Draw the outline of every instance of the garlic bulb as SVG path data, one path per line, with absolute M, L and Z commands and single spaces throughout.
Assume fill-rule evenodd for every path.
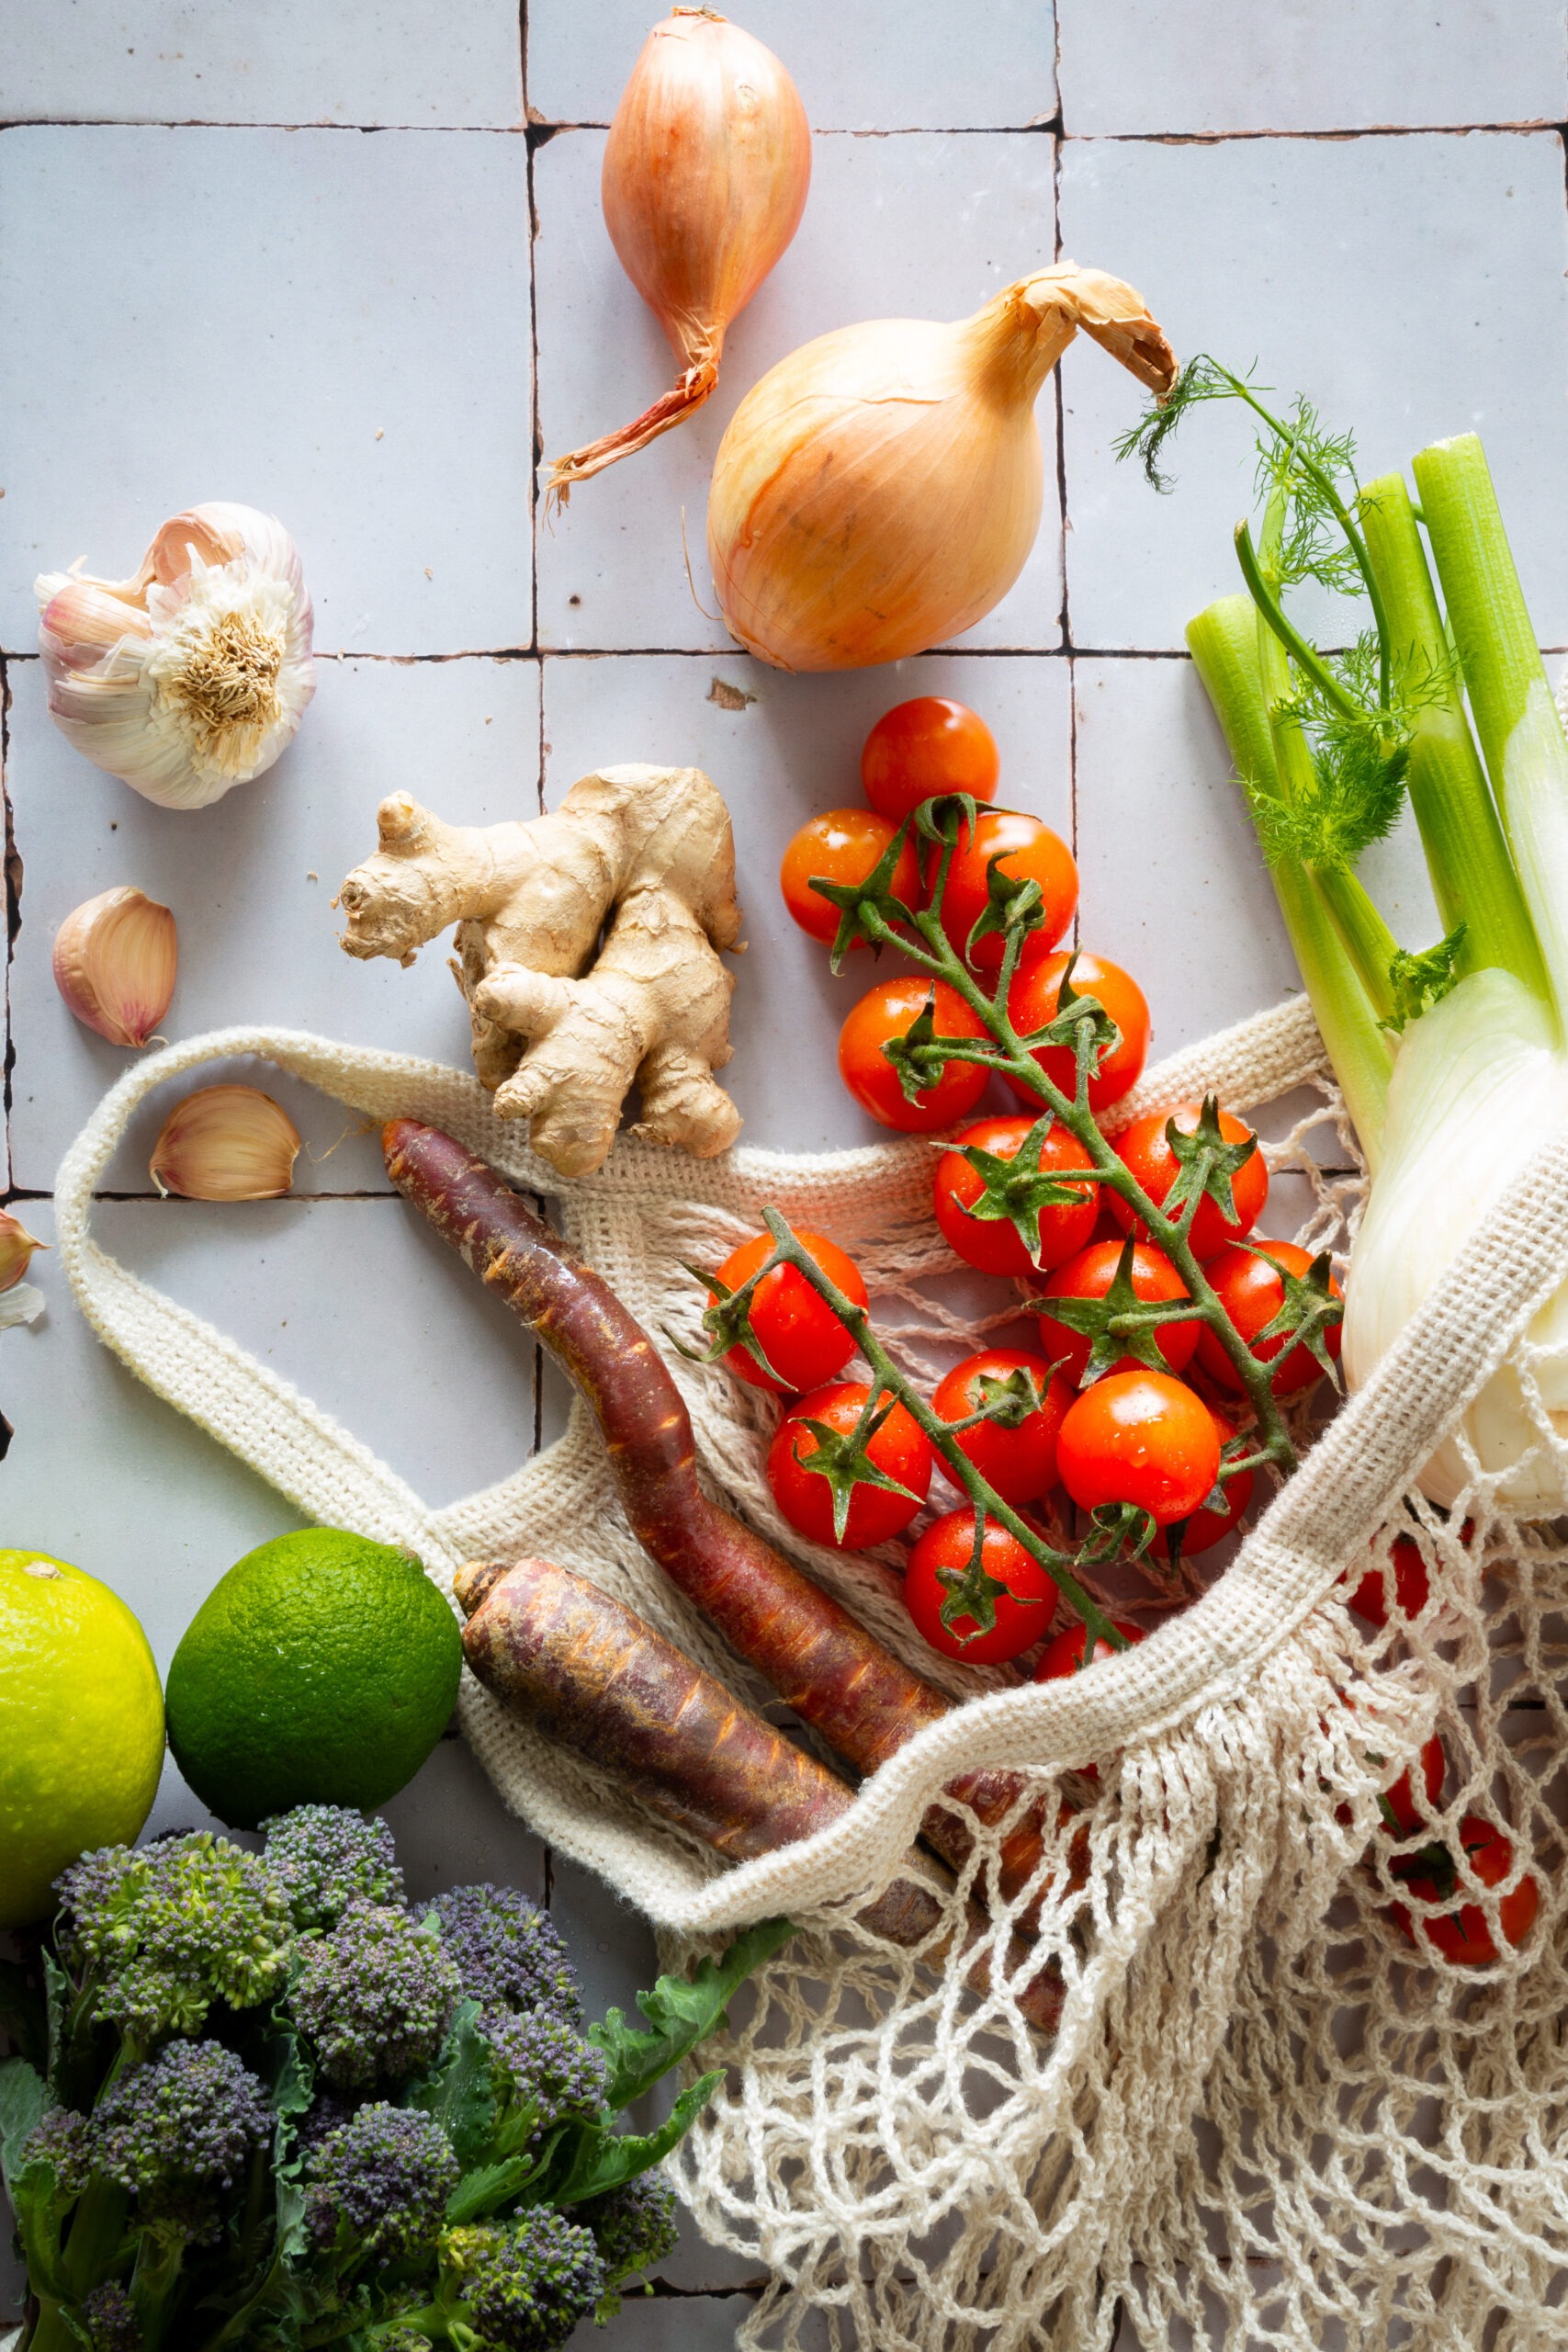
M 0 1210 L 0 1294 L 7 1293 L 21 1282 L 35 1252 L 49 1246 L 31 1235 L 17 1217 L 8 1211 Z
M 1066 262 L 1012 284 L 972 317 L 953 324 L 905 320 L 871 322 L 820 336 L 776 366 L 748 392 L 722 438 L 708 500 L 708 548 L 718 603 L 731 632 L 749 651 L 786 671 L 836 670 L 895 661 L 944 642 L 973 626 L 1002 598 L 1021 570 L 1036 535 L 1043 502 L 1044 464 L 1032 407 L 1043 383 L 1080 326 L 1157 394 L 1170 390 L 1177 368 L 1168 343 L 1134 290 L 1114 277 Z
M 157 1029 L 172 1000 L 176 977 L 177 940 L 173 912 L 130 886 L 103 892 L 74 910 L 59 927 L 53 948 L 53 974 L 61 995 L 75 1017 L 114 1045 L 141 1047 Z
M 149 1170 L 160 1192 L 204 1201 L 234 1202 L 276 1197 L 288 1193 L 301 1138 L 285 1112 L 271 1097 L 249 1086 L 230 1083 L 198 1091 L 180 1102 L 166 1120 L 154 1147 Z
M 210 502 L 176 515 L 161 527 L 135 577 L 117 583 L 73 571 L 40 575 L 34 586 L 41 609 L 39 639 L 52 717 L 75 749 L 152 800 L 165 808 L 199 808 L 270 767 L 291 739 L 314 690 L 311 608 L 295 545 L 277 522 L 245 505 Z

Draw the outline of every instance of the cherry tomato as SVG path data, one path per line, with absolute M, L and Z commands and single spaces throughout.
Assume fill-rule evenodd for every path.
M 1100 1112 L 1129 1091 L 1143 1070 L 1150 1038 L 1150 1010 L 1136 982 L 1120 967 L 1105 959 L 1079 952 L 1074 963 L 1071 984 L 1077 994 L 1095 997 L 1122 1032 L 1116 1044 L 1103 1054 L 1088 1088 L 1090 1108 Z M 1009 991 L 1008 1010 L 1015 1029 L 1023 1035 L 1044 1026 L 1055 1017 L 1062 977 L 1070 959 L 1066 951 L 1058 951 L 1020 968 Z M 1074 1051 L 1064 1046 L 1042 1047 L 1035 1056 L 1042 1069 L 1070 1100 L 1077 1085 Z M 1009 1078 L 1008 1084 L 1021 1102 L 1036 1099 L 1025 1087 Z
M 1072 922 L 1078 898 L 1078 871 L 1068 846 L 1038 819 L 1019 812 L 992 810 L 980 814 L 972 833 L 965 831 L 949 865 L 942 909 L 942 928 L 954 951 L 978 973 L 997 973 L 1003 960 L 1004 938 L 1000 932 L 987 932 L 969 948 L 969 933 L 989 901 L 989 861 L 999 856 L 1001 873 L 1010 877 L 1034 879 L 1041 888 L 1044 918 L 1043 927 L 1026 935 L 1020 967 L 1036 962 L 1052 950 Z M 942 854 L 931 844 L 926 861 L 928 884 L 935 876 Z
M 885 818 L 861 808 L 831 810 L 808 820 L 794 836 L 784 851 L 780 877 L 785 906 L 795 923 L 812 937 L 830 945 L 837 936 L 840 910 L 810 886 L 816 877 L 837 884 L 862 883 L 878 864 L 898 829 Z M 919 865 L 914 844 L 907 840 L 894 872 L 892 893 L 913 910 L 921 904 Z M 865 941 L 856 938 L 854 947 L 865 947 Z
M 1405 1839 L 1416 1834 L 1427 1814 L 1416 1804 L 1412 1786 L 1411 1770 L 1408 1766 L 1386 1793 L 1386 1802 L 1397 1826 L 1397 1834 Z M 1446 1754 L 1439 1738 L 1435 1736 L 1425 1744 L 1418 1758 L 1427 1810 L 1438 1808 L 1447 1771 Z
M 881 1050 L 889 1039 L 906 1035 L 924 1010 L 934 987 L 936 1035 L 980 1039 L 987 1035 L 983 1024 L 948 984 L 913 976 L 879 982 L 852 1008 L 840 1034 L 839 1064 L 843 1081 L 863 1109 L 885 1126 L 910 1133 L 931 1133 L 948 1125 L 974 1109 L 987 1082 L 987 1072 L 979 1065 L 956 1060 L 946 1063 L 937 1082 L 911 1102 L 905 1098 L 897 1073 Z
M 1425 1560 L 1414 1537 L 1402 1535 L 1395 1538 L 1390 1550 L 1396 1607 L 1406 1619 L 1416 1619 L 1425 1608 L 1429 1596 L 1429 1578 Z M 1386 1571 L 1381 1563 L 1367 1571 L 1356 1585 L 1348 1606 L 1379 1630 L 1388 1624 L 1389 1608 Z M 1468 1544 L 1473 1533 L 1473 1521 L 1466 1519 L 1461 1532 L 1461 1542 Z M 1352 1570 L 1343 1579 L 1349 1582 Z
M 1021 1234 L 1008 1217 L 978 1218 L 967 1213 L 987 1190 L 985 1179 L 962 1153 L 974 1147 L 999 1159 L 1013 1160 L 1039 1121 L 1017 1114 L 982 1119 L 960 1132 L 936 1163 L 933 1178 L 933 1209 L 938 1227 L 954 1252 L 968 1264 L 989 1273 L 1017 1275 L 1057 1267 L 1086 1246 L 1098 1218 L 1097 1185 L 1084 1185 L 1077 1202 L 1043 1205 L 1039 1211 L 1040 1252 L 1032 1260 Z M 1042 1138 L 1038 1162 L 1045 1174 L 1091 1166 L 1085 1148 L 1066 1126 L 1055 1121 Z
M 845 1439 L 853 1432 L 872 1391 L 866 1384 L 849 1382 L 822 1386 L 795 1401 L 774 1434 L 765 1469 L 775 1501 L 790 1526 L 811 1541 L 855 1551 L 885 1542 L 903 1530 L 919 1512 L 929 1490 L 933 1454 L 927 1440 L 904 1406 L 893 1401 L 886 1418 L 864 1443 L 864 1456 L 878 1470 L 911 1492 L 901 1495 L 861 1478 L 852 1482 L 842 1538 L 834 1533 L 834 1489 L 827 1475 L 804 1466 L 821 1448 L 818 1434 L 804 1425 L 813 1419 Z
M 1079 1622 L 1052 1638 L 1033 1671 L 1033 1680 L 1043 1682 L 1075 1675 L 1099 1660 L 1117 1654 L 1112 1645 L 1102 1637 L 1097 1638 L 1086 1660 L 1087 1628 Z M 1145 1629 L 1130 1622 L 1112 1620 L 1117 1629 L 1132 1645 L 1145 1639 Z
M 1115 1148 L 1152 1200 L 1162 1205 L 1179 1172 L 1179 1163 L 1165 1133 L 1171 1119 L 1183 1135 L 1197 1132 L 1201 1106 L 1189 1103 L 1171 1114 L 1156 1114 L 1137 1121 L 1115 1138 Z M 1232 1193 L 1237 1214 L 1235 1221 L 1226 1221 L 1212 1196 L 1201 1200 L 1189 1232 L 1190 1246 L 1201 1261 L 1227 1245 L 1240 1240 L 1254 1227 L 1267 1201 L 1269 1174 L 1259 1148 L 1232 1176 Z M 1146 1231 L 1127 1204 L 1108 1188 L 1105 1204 L 1122 1229 L 1146 1238 Z M 1253 1132 L 1229 1114 L 1221 1110 L 1218 1125 L 1224 1141 L 1235 1146 L 1247 1141 Z
M 905 1581 L 905 1598 L 913 1622 L 927 1643 L 941 1654 L 978 1663 L 997 1663 L 1015 1657 L 1039 1641 L 1048 1628 L 1056 1598 L 1055 1586 L 1044 1571 L 1010 1532 L 988 1520 L 984 1527 L 981 1559 L 982 1573 L 1006 1589 L 989 1595 L 996 1622 L 983 1633 L 973 1615 L 958 1615 L 953 1628 L 942 1623 L 941 1611 L 953 1588 L 942 1580 L 944 1574 L 960 1577 L 967 1572 L 974 1549 L 975 1514 L 971 1507 L 947 1513 L 926 1529 L 910 1554 Z
M 778 1377 L 772 1377 L 740 1342 L 729 1350 L 721 1361 L 741 1380 L 779 1396 L 815 1387 L 832 1378 L 853 1355 L 855 1343 L 851 1333 L 795 1267 L 783 1264 L 763 1277 L 750 1295 L 751 1330 Z M 865 1284 L 852 1261 L 835 1243 L 813 1232 L 793 1229 L 795 1238 L 834 1284 L 862 1308 L 868 1304 Z M 773 1252 L 773 1237 L 763 1234 L 739 1246 L 726 1261 L 717 1274 L 728 1293 L 739 1289 Z M 709 1306 L 717 1305 L 718 1294 L 709 1292 Z
M 1205 1264 L 1204 1272 L 1243 1340 L 1249 1341 L 1277 1316 L 1285 1299 L 1280 1268 L 1297 1276 L 1304 1275 L 1313 1261 L 1309 1253 L 1293 1243 L 1258 1238 L 1249 1245 L 1233 1245 L 1223 1250 Z M 1279 1336 L 1252 1349 L 1258 1361 L 1270 1363 L 1286 1350 L 1269 1383 L 1275 1396 L 1292 1397 L 1306 1393 L 1324 1376 L 1321 1365 L 1307 1347 L 1299 1343 L 1287 1348 L 1284 1336 Z M 1239 1393 L 1243 1385 L 1216 1335 L 1201 1325 L 1197 1362 L 1223 1387 Z M 1337 1324 L 1329 1327 L 1324 1336 L 1329 1357 L 1338 1359 L 1342 1334 Z M 1330 1278 L 1331 1295 L 1340 1297 L 1339 1284 Z
M 1179 1546 L 1179 1557 L 1191 1558 L 1207 1551 L 1236 1528 L 1249 1505 L 1254 1489 L 1255 1473 L 1249 1468 L 1222 1478 L 1225 1507 L 1223 1511 L 1200 1509 L 1184 1523 Z M 1235 1433 L 1231 1424 L 1210 1408 L 1223 1448 Z M 1168 1533 L 1161 1547 L 1171 1555 L 1171 1540 Z
M 1031 1281 L 1028 1288 L 1039 1297 L 1103 1299 L 1111 1288 L 1126 1245 L 1123 1239 L 1091 1243 L 1055 1271 L 1043 1284 Z M 1136 1243 L 1133 1251 L 1132 1287 L 1139 1300 L 1185 1301 L 1189 1295 L 1172 1262 L 1151 1243 Z M 1040 1316 L 1042 1351 L 1076 1387 L 1080 1382 L 1093 1344 L 1091 1339 L 1051 1318 L 1048 1309 Z M 1177 1321 L 1158 1327 L 1156 1346 L 1172 1374 L 1181 1372 L 1190 1361 L 1198 1345 L 1199 1323 Z M 1136 1358 L 1122 1357 L 1114 1368 L 1120 1372 L 1138 1369 Z
M 1159 1528 L 1190 1516 L 1213 1488 L 1220 1464 L 1220 1441 L 1213 1415 L 1194 1392 L 1170 1375 L 1142 1369 L 1105 1375 L 1081 1395 L 1067 1412 L 1058 1435 L 1058 1476 L 1071 1497 L 1087 1512 L 1107 1504 L 1131 1504 L 1148 1512 Z
M 1489 1965 L 1499 1957 L 1486 1911 L 1479 1904 L 1458 1901 L 1450 1910 L 1419 1914 L 1419 1928 L 1435 1949 L 1451 1965 Z M 1488 1889 L 1498 1885 L 1512 1873 L 1514 1857 L 1512 1843 L 1488 1819 L 1472 1815 L 1461 1819 L 1459 1840 L 1463 1861 L 1455 1870 L 1455 1891 L 1462 1890 L 1467 1876 Z M 1533 1876 L 1526 1875 L 1498 1902 L 1498 1919 L 1508 1944 L 1518 1947 L 1537 1917 L 1540 1892 Z M 1435 1905 L 1454 1900 L 1446 1885 L 1428 1869 L 1395 1864 L 1395 1872 L 1415 1895 Z M 1404 1905 L 1393 1905 L 1389 1915 L 1413 1942 L 1416 1927 Z
M 1037 1407 L 1013 1428 L 998 1421 L 981 1422 L 959 1435 L 957 1444 L 1002 1500 L 1017 1508 L 1041 1498 L 1055 1484 L 1057 1431 L 1073 1396 L 1070 1388 L 1042 1358 L 1021 1350 L 993 1349 L 975 1354 L 953 1369 L 937 1386 L 932 1398 L 933 1410 L 944 1422 L 958 1422 L 985 1407 L 987 1383 L 1004 1383 L 1020 1372 L 1029 1376 Z M 939 1455 L 936 1465 L 950 1484 L 959 1484 Z
M 889 709 L 870 731 L 862 752 L 861 772 L 865 797 L 872 808 L 897 826 L 924 799 L 962 792 L 983 803 L 994 798 L 999 774 L 999 755 L 990 730 L 973 710 L 951 698 L 920 695 Z

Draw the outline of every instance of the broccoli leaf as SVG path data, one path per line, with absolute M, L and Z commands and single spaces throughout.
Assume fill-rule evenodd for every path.
M 0 2166 L 8 2180 L 19 2167 L 21 2145 L 51 2103 L 47 2085 L 29 2061 L 17 2057 L 0 2064 Z
M 611 2008 L 603 2023 L 590 2026 L 587 2038 L 604 2052 L 611 2064 L 605 2101 L 614 2112 L 638 2098 L 712 2031 L 721 2020 L 730 1996 L 754 1968 L 790 1939 L 795 1931 L 792 1922 L 774 1919 L 744 1930 L 717 1960 L 703 1959 L 691 1980 L 662 1975 L 651 1990 L 637 1996 L 637 2006 L 649 2030 L 628 2025 L 619 2007 Z
M 603 2125 L 588 2125 L 570 2149 L 565 2171 L 550 2185 L 550 2200 L 560 2208 L 609 2192 L 654 2166 L 679 2143 L 723 2079 L 722 2070 L 713 2070 L 679 2096 L 667 2120 L 648 2134 L 617 2134 Z
M 442 2054 L 430 2073 L 411 2085 L 403 2095 L 405 2104 L 431 2114 L 443 2129 L 461 2165 L 467 2170 L 491 2154 L 498 2115 L 493 2087 L 494 2062 L 489 2046 L 478 2026 L 479 2004 L 471 1999 L 459 2004 Z

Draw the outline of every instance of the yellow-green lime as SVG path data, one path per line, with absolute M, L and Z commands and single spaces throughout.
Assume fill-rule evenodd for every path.
M 49 1917 L 54 1906 L 51 1885 L 62 1871 L 87 1850 L 136 1838 L 156 1793 L 164 1750 L 164 1708 L 156 1666 L 143 1630 L 129 1608 L 107 1586 L 82 1570 L 34 1550 L 0 1550 L 0 1928 L 18 1927 Z
M 276 1538 L 246 1555 L 222 1578 L 189 1624 L 170 1665 L 166 1691 L 170 1747 L 192 1791 L 228 1826 L 245 1828 L 306 1802 L 373 1808 L 407 1784 L 440 1736 L 455 1703 L 462 1661 L 461 1638 L 450 1607 L 410 1555 L 343 1531 L 316 1528 Z

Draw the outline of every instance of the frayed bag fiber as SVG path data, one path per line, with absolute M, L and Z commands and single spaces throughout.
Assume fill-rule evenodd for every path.
M 1568 1550 L 1559 1529 L 1516 1524 L 1478 1467 L 1447 1520 L 1419 1500 L 1416 1475 L 1506 1359 L 1532 1395 L 1530 1322 L 1568 1267 L 1568 1133 L 1554 1142 L 1468 1243 L 1371 1383 L 1329 1422 L 1221 1577 L 1139 1646 L 1048 1686 L 933 1658 L 906 1618 L 891 1555 L 846 1557 L 803 1544 L 779 1521 L 761 1471 L 774 1403 L 676 1350 L 701 1345 L 702 1293 L 685 1267 L 716 1264 L 770 1205 L 852 1249 L 882 1326 L 914 1367 L 943 1320 L 917 1285 L 952 1262 L 930 1219 L 930 1148 L 922 1140 L 813 1159 L 743 1148 L 702 1163 L 624 1137 L 597 1176 L 564 1183 L 463 1072 L 305 1035 L 236 1027 L 153 1054 L 119 1081 L 68 1155 L 58 1182 L 60 1253 L 88 1323 L 141 1380 L 265 1476 L 304 1515 L 413 1548 L 444 1590 L 466 1557 L 539 1554 L 599 1581 L 753 1703 L 769 1697 L 641 1552 L 622 1516 L 595 1424 L 577 1405 L 565 1438 L 490 1490 L 434 1511 L 347 1431 L 230 1340 L 108 1258 L 90 1238 L 91 1198 L 131 1114 L 152 1090 L 222 1057 L 257 1057 L 375 1120 L 404 1114 L 446 1128 L 523 1191 L 550 1197 L 567 1238 L 666 1349 L 712 1489 L 836 1593 L 892 1648 L 965 1703 L 908 1742 L 832 1825 L 804 1843 L 728 1871 L 464 1681 L 464 1731 L 511 1809 L 653 1920 L 671 1961 L 779 1914 L 799 1924 L 703 2053 L 727 2080 L 675 2158 L 679 2184 L 706 2236 L 765 2266 L 773 2280 L 741 2330 L 746 2346 L 892 2352 L 1106 2352 L 1117 2336 L 1143 2346 L 1519 2352 L 1568 2336 L 1568 1988 L 1562 1953 Z M 1213 1091 L 1238 1112 L 1275 1105 L 1270 1165 L 1300 1179 L 1303 1240 L 1344 1251 L 1362 1190 L 1310 1009 L 1295 1001 L 1172 1057 L 1118 1108 L 1123 1120 Z M 1009 1769 L 1043 1827 L 1035 1879 L 1004 1903 L 994 1884 L 1004 1825 L 973 1822 L 974 1858 L 923 1953 L 880 1942 L 855 1916 L 898 1871 L 925 1808 L 962 1770 Z M 1401 1922 L 1379 1797 L 1436 1730 L 1448 1758 L 1430 1835 L 1451 1849 L 1483 1821 L 1506 1837 L 1513 1859 L 1495 1887 L 1465 1889 L 1496 1958 L 1456 1967 Z M 958 1952 L 970 1896 L 991 1913 L 989 1973 Z M 1060 1986 L 1055 2033 L 1034 2030 L 1016 1996 L 1046 1977 Z M 1384 1597 L 1380 1628 L 1346 1602 L 1368 1573 Z M 1510 1941 L 1527 1874 L 1540 1897 L 1528 1934 Z M 1539 1434 L 1568 1481 L 1568 1453 L 1542 1410 Z

